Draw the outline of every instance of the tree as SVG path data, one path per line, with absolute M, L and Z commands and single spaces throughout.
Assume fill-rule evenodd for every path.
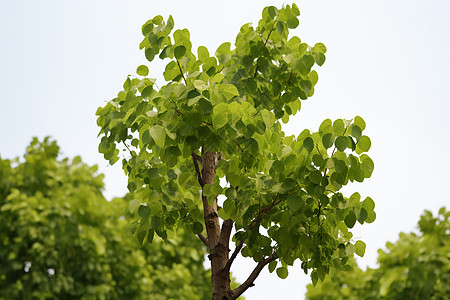
M 203 299 L 211 293 L 208 274 L 203 265 L 205 251 L 200 243 L 181 229 L 174 235 L 167 238 L 165 242 L 158 238 L 154 239 L 153 244 L 147 244 L 141 247 L 136 239 L 130 239 L 129 224 L 136 218 L 123 209 L 128 201 L 119 197 L 108 203 L 100 193 L 103 188 L 102 175 L 96 174 L 97 166 L 88 167 L 80 158 L 58 160 L 59 146 L 47 138 L 41 142 L 34 138 L 27 150 L 24 161 L 0 159 L 0 299 L 148 299 L 149 295 L 154 299 Z
M 318 76 L 313 67 L 324 63 L 326 48 L 321 42 L 311 47 L 295 36 L 288 39 L 289 30 L 298 27 L 299 8 L 294 4 L 279 9 L 272 6 L 265 8 L 256 29 L 250 23 L 242 26 L 232 49 L 229 42 L 222 43 L 212 56 L 206 47 L 200 46 L 194 55 L 188 29 L 172 31 L 175 23 L 170 15 L 166 22 L 159 15 L 142 25 L 143 40 L 140 45 L 149 63 L 156 57 L 169 60 L 164 72 L 165 84 L 158 88 L 154 79 L 148 78 L 149 70 L 145 64 L 137 67 L 137 76 L 128 76 L 119 95 L 97 111 L 101 140 L 98 149 L 111 164 L 118 162 L 121 149 L 123 170 L 128 177 L 128 190 L 144 201 L 131 201 L 130 210 L 141 216 L 136 225 L 136 235 L 143 241 L 154 233 L 164 239 L 170 231 L 180 225 L 199 237 L 209 249 L 211 266 L 213 299 L 234 299 L 250 288 L 265 265 L 283 279 L 288 275 L 288 266 L 300 258 L 305 273 L 312 268 L 311 276 L 314 283 L 323 279 L 331 267 L 341 269 L 348 268 L 347 261 L 355 253 L 362 256 L 366 245 L 361 241 L 351 242 L 352 235 L 348 230 L 358 221 L 362 223 L 375 221 L 374 202 L 369 197 L 362 201 L 358 192 L 347 198 L 340 193 L 341 187 L 351 181 L 361 182 L 372 175 L 374 164 L 366 153 L 371 145 L 370 139 L 362 133 L 366 126 L 362 117 L 322 121 L 318 132 L 303 131 L 297 136 L 285 136 L 280 121 L 286 122 L 301 109 L 301 101 L 313 95 Z M 230 269 L 238 253 L 254 259 L 256 265 L 246 281 L 234 290 L 230 289 Z M 230 256 L 230 238 L 234 227 L 234 249 Z
M 353 262 L 353 270 L 348 272 L 337 271 L 322 283 L 316 286 L 308 285 L 307 298 L 311 300 L 340 299 L 437 299 L 447 299 L 450 294 L 450 262 L 449 258 L 450 248 L 450 212 L 442 207 L 435 218 L 428 210 L 423 214 L 419 222 L 420 234 L 411 233 L 407 234 L 401 233 L 397 242 L 386 244 L 387 251 L 379 250 L 378 268 L 363 271 Z

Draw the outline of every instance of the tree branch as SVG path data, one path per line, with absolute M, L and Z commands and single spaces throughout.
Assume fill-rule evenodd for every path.
M 277 200 L 278 196 L 278 194 L 277 194 L 272 204 L 268 207 L 260 211 L 254 221 L 248 226 L 248 230 L 245 235 L 241 240 L 237 247 L 235 249 L 231 256 L 227 262 L 224 268 L 224 270 L 228 272 L 230 269 L 232 264 L 239 253 L 243 247 L 245 241 L 247 237 L 247 233 L 248 231 L 252 231 L 255 226 L 259 224 L 262 220 L 262 215 L 269 212 L 272 208 L 281 202 L 281 200 Z
M 197 174 L 197 178 L 199 183 L 202 188 L 204 187 L 204 182 L 202 178 L 200 170 L 198 164 L 198 159 L 197 157 L 198 155 L 194 153 L 191 154 L 193 161 L 195 170 Z
M 272 261 L 276 259 L 276 255 L 275 254 L 271 254 L 271 255 L 259 262 L 257 265 L 251 273 L 245 282 L 240 285 L 239 287 L 232 291 L 232 299 L 236 299 L 241 295 L 249 288 L 255 285 L 254 282 L 256 278 L 257 278 L 264 267 Z
M 233 227 L 233 223 L 232 219 L 226 219 L 228 220 L 224 220 L 221 231 L 219 239 L 219 242 L 228 247 L 231 233 Z
M 199 233 L 198 236 L 203 243 L 208 247 L 209 247 L 209 243 L 208 240 L 203 234 Z
M 235 249 L 232 255 L 227 262 L 224 268 L 224 271 L 229 272 L 232 264 L 240 251 L 241 251 L 242 248 L 246 239 L 246 237 L 244 237 L 240 242 L 238 246 Z

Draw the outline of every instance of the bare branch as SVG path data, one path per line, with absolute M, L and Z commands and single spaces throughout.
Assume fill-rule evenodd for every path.
M 209 247 L 209 243 L 207 238 L 201 233 L 199 233 L 198 236 L 203 243 L 208 247 Z
M 271 254 L 271 255 L 259 262 L 257 265 L 251 273 L 245 282 L 240 285 L 239 287 L 232 291 L 232 299 L 236 299 L 241 295 L 249 288 L 255 285 L 254 282 L 256 278 L 257 278 L 264 267 L 272 261 L 276 259 L 276 255 L 275 254 Z

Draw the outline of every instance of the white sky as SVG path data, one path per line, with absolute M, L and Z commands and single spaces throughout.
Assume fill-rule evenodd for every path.
M 450 82 L 448 74 L 450 63 L 450 1 L 382 0 L 307 0 L 297 3 L 301 11 L 299 28 L 292 32 L 310 45 L 322 42 L 328 47 L 327 62 L 318 70 L 319 78 L 315 96 L 302 104 L 302 110 L 285 128 L 289 134 L 299 134 L 304 127 L 316 130 L 324 118 L 351 118 L 361 115 L 367 122 L 366 134 L 373 140 L 369 154 L 376 164 L 372 178 L 363 183 L 350 185 L 347 195 L 354 191 L 373 198 L 376 203 L 377 220 L 373 224 L 357 227 L 353 234 L 367 243 L 366 256 L 358 261 L 363 265 L 376 266 L 377 248 L 382 248 L 387 240 L 396 241 L 399 231 L 413 231 L 424 208 L 436 212 L 442 206 L 449 204 L 444 191 L 450 184 L 450 155 Z M 3 159 L 21 156 L 33 136 L 43 137 L 49 135 L 57 140 L 65 156 L 81 155 L 85 163 L 98 164 L 106 176 L 106 197 L 121 196 L 126 192 L 126 181 L 119 164 L 109 168 L 97 150 L 98 144 L 95 111 L 120 90 L 127 74 L 134 74 L 137 66 L 147 61 L 138 48 L 141 38 L 141 24 L 156 15 L 173 15 L 176 28 L 189 28 L 194 47 L 206 45 L 212 53 L 224 41 L 233 41 L 242 23 L 259 21 L 263 7 L 269 5 L 281 6 L 284 1 L 152 1 L 148 0 L 108 1 L 67 0 L 5 1 L 0 5 L 0 154 Z M 247 299 L 304 299 L 305 285 L 310 281 L 298 267 L 290 269 L 290 275 L 285 281 L 265 270 L 245 295 Z M 243 283 L 254 262 L 241 259 L 234 268 L 234 275 Z M 160 77 L 161 67 L 150 65 L 151 76 Z

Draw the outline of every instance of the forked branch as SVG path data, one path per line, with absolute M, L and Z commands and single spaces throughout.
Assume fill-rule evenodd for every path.
M 239 253 L 243 247 L 244 244 L 247 237 L 247 232 L 253 230 L 254 227 L 259 224 L 262 220 L 262 216 L 267 213 L 274 207 L 281 202 L 281 199 L 278 199 L 278 193 L 274 200 L 270 206 L 260 211 L 254 221 L 249 225 L 248 230 L 244 236 L 240 241 L 238 245 L 227 262 L 224 268 L 225 272 L 229 272 L 232 264 Z

